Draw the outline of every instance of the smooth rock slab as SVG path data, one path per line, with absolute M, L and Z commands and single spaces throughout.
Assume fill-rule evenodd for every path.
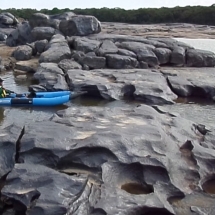
M 62 215 L 66 213 L 69 207 L 69 204 L 72 204 L 77 197 L 82 193 L 84 188 L 86 184 L 86 179 L 77 178 L 61 174 L 56 171 L 40 165 L 22 164 L 16 164 L 12 172 L 8 175 L 7 180 L 7 184 L 2 190 L 2 199 L 6 198 L 10 201 L 12 206 L 16 212 L 23 212 L 27 211 L 27 214 L 34 214 L 49 215 L 53 214 Z M 36 204 L 32 205 L 34 200 L 36 200 Z
M 93 96 L 98 96 L 102 97 L 106 99 L 121 99 L 125 97 L 132 97 L 136 100 L 142 101 L 147 103 L 160 104 L 172 104 L 174 99 L 178 98 L 170 89 L 167 84 L 165 77 L 157 71 L 153 72 L 150 70 L 139 69 L 125 70 L 104 70 L 93 70 L 89 71 L 75 70 L 68 70 L 68 78 L 74 89 L 86 91 Z

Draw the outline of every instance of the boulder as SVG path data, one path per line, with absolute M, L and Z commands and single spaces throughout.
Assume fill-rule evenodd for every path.
M 65 36 L 86 36 L 92 34 L 96 34 L 100 32 L 101 32 L 101 26 L 99 21 L 93 16 L 87 16 L 80 15 L 76 16 L 71 17 L 71 19 L 67 20 L 63 20 L 60 22 L 59 29 Z
M 99 47 L 101 42 L 99 41 L 94 40 L 90 40 L 86 38 L 82 37 L 84 38 L 78 38 L 74 39 L 73 45 L 75 50 L 84 52 L 85 53 L 93 51 L 96 51 Z
M 129 56 L 133 58 L 137 58 L 137 56 L 134 52 L 124 49 L 120 49 L 119 47 L 117 54 L 120 55 Z
M 38 53 L 41 53 L 45 51 L 45 47 L 47 46 L 48 42 L 49 41 L 45 39 L 45 40 L 36 41 L 35 43 L 35 47 Z
M 87 65 L 90 69 L 101 69 L 106 67 L 106 58 L 104 57 L 90 56 L 86 56 L 81 59 L 81 62 L 83 65 Z
M 13 57 L 17 60 L 21 61 L 26 60 L 30 60 L 32 56 L 32 51 L 33 51 L 31 47 L 27 45 L 21 45 L 23 46 L 18 46 L 14 51 L 12 54 Z
M 191 49 L 187 51 L 186 56 L 186 66 L 193 67 L 214 67 L 215 65 L 215 54 L 212 52 L 203 50 L 195 49 Z
M 77 62 L 73 59 L 65 59 L 61 61 L 58 63 L 58 66 L 65 72 L 71 69 L 82 69 L 82 66 Z
M 30 17 L 29 21 L 32 28 L 37 27 L 51 27 L 57 29 L 59 28 L 60 21 L 63 20 L 67 20 L 72 18 L 72 17 L 76 15 L 72 12 L 64 12 L 66 13 L 52 15 L 48 15 L 41 13 L 35 13 Z
M 30 24 L 29 26 L 28 22 L 23 22 L 23 23 L 18 25 L 18 27 L 9 34 L 6 40 L 6 45 L 11 46 L 26 45 L 24 44 L 28 43 L 32 42 L 31 29 Z
M 3 33 L 0 32 L 0 43 L 2 41 L 6 41 L 7 37 L 7 35 Z
M 32 28 L 39 27 L 51 27 L 55 29 L 58 27 L 60 21 L 55 19 L 50 19 L 50 16 L 42 13 L 35 13 L 30 17 L 29 22 L 29 23 Z
M 118 52 L 118 48 L 113 42 L 109 40 L 104 40 L 106 41 L 103 41 L 100 47 L 97 52 L 98 55 L 100 56 L 104 56 L 108 54 L 116 54 Z
M 148 63 L 148 65 L 152 66 L 153 67 L 159 64 L 157 57 L 154 53 L 153 50 L 156 48 L 152 45 L 146 44 L 138 42 L 123 42 L 119 44 L 116 45 L 121 48 L 128 49 L 130 51 L 134 52 L 136 54 L 139 61 L 144 61 Z
M 154 52 L 156 55 L 158 59 L 160 65 L 167 64 L 170 62 L 171 52 L 171 50 L 166 48 L 156 48 L 154 51 Z
M 33 28 L 31 32 L 33 40 L 34 41 L 43 40 L 47 40 L 49 41 L 52 37 L 52 36 L 56 34 L 56 30 L 54 28 L 50 27 L 37 27 Z
M 59 63 L 61 60 L 66 59 L 70 59 L 71 57 L 71 52 L 67 42 L 63 36 L 61 35 L 54 35 L 51 40 L 49 44 L 46 47 L 46 51 L 41 54 L 39 60 L 40 63 L 44 62 L 48 62 Z
M 106 56 L 107 62 L 107 66 L 108 68 L 119 69 L 130 69 L 138 67 L 138 63 L 137 59 L 127 56 L 124 56 L 116 54 L 107 54 Z
M 52 91 L 63 90 L 68 90 L 68 86 L 65 79 L 64 74 L 64 72 L 59 68 L 57 64 L 53 63 L 41 63 L 37 69 L 36 73 L 34 74 L 34 78 L 35 78 L 39 81 L 40 85 L 48 90 Z
M 0 144 L 0 160 L 1 164 L 0 173 L 1 181 L 0 185 L 2 186 L 2 177 L 4 176 L 12 170 L 15 164 L 15 162 L 17 162 L 18 155 L 16 151 L 16 149 L 18 146 L 17 140 L 22 133 L 22 129 L 23 129 L 21 125 L 17 125 L 15 124 L 13 125 L 8 125 L 7 127 L 3 128 L 0 129 L 1 133 Z
M 175 66 L 184 66 L 186 61 L 186 56 L 185 49 L 182 47 L 177 46 L 173 48 L 170 59 L 170 63 L 174 65 Z
M 15 16 L 10 13 L 6 12 L 2 13 L 0 15 L 0 27 L 16 26 L 19 22 L 16 18 Z

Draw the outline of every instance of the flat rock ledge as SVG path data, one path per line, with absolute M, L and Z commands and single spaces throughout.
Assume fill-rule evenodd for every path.
M 191 215 L 197 213 L 214 214 L 214 182 L 215 174 L 213 166 L 215 158 L 214 148 L 215 130 L 208 131 L 204 125 L 199 125 L 166 111 L 162 107 L 156 106 L 152 107 L 144 105 L 133 107 L 124 105 L 124 107 L 107 108 L 101 107 L 71 107 L 65 110 L 59 111 L 47 121 L 41 122 L 33 122 L 23 128 L 14 124 L 1 129 L 0 151 L 1 155 L 1 214 L 26 214 L 31 215 L 35 214 L 46 215 L 83 214 L 100 214 L 104 215 L 121 214 L 138 214 Z

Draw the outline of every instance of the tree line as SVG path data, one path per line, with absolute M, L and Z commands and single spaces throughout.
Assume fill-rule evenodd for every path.
M 80 9 L 76 9 L 72 10 L 68 8 L 63 9 L 53 8 L 52 10 L 44 9 L 40 10 L 32 9 L 18 9 L 12 8 L 4 10 L 0 9 L 0 13 L 3 12 L 9 12 L 19 18 L 23 18 L 27 20 L 31 17 L 32 14 L 38 12 L 50 15 L 60 14 L 61 13 L 70 11 L 80 15 L 91 15 L 96 17 L 99 21 L 104 22 L 121 22 L 135 24 L 142 24 L 165 23 L 188 23 L 208 25 L 215 25 L 215 4 L 208 7 L 204 6 L 192 6 L 180 7 L 168 8 L 164 7 L 160 8 L 142 8 L 135 10 L 127 10 L 120 8 L 104 8 L 96 9 L 98 8 Z

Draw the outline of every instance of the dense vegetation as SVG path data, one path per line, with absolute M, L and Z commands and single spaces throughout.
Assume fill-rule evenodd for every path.
M 77 14 L 88 15 L 92 15 L 96 17 L 103 22 L 122 22 L 139 24 L 150 23 L 172 23 L 177 22 L 201 24 L 215 25 L 215 4 L 208 7 L 200 6 L 174 7 L 175 8 L 165 8 L 165 7 L 157 9 L 158 8 L 141 8 L 137 10 L 127 10 L 119 8 L 115 8 L 111 9 L 107 8 L 95 9 L 97 8 L 83 9 L 77 9 L 71 10 L 68 8 L 63 9 L 53 8 L 52 10 L 44 9 L 39 11 L 34 9 L 13 9 L 15 8 L 4 10 L 0 10 L 1 13 L 5 11 L 9 12 L 13 14 L 17 17 L 27 19 L 35 12 L 39 12 L 51 15 L 57 14 L 65 12 L 71 11 Z

